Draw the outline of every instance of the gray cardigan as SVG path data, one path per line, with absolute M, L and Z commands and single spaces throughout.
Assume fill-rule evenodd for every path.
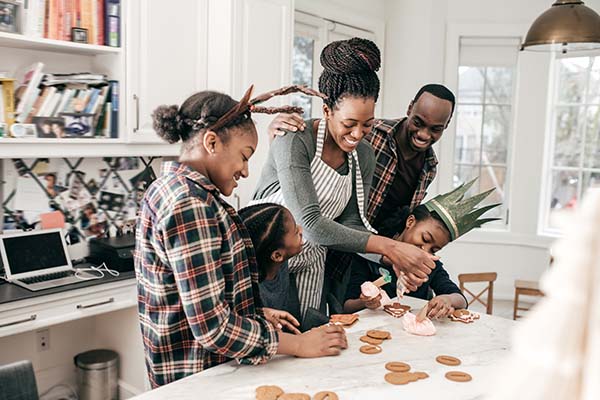
M 356 190 L 353 190 L 351 199 L 341 215 L 335 221 L 321 215 L 309 165 L 316 154 L 316 136 L 313 129 L 313 120 L 307 120 L 305 132 L 289 132 L 284 136 L 275 138 L 271 145 L 268 158 L 263 168 L 254 196 L 254 200 L 263 199 L 276 192 L 281 188 L 285 204 L 289 208 L 297 223 L 301 225 L 308 240 L 333 249 L 348 252 L 365 252 L 367 241 L 371 234 L 367 231 L 361 220 L 358 208 Z M 375 160 L 373 150 L 365 141 L 361 141 L 357 147 L 357 151 L 364 188 L 364 208 L 365 212 L 375 166 Z M 343 175 L 348 173 L 348 161 L 336 171 Z M 356 181 L 356 163 L 353 163 L 353 186 Z

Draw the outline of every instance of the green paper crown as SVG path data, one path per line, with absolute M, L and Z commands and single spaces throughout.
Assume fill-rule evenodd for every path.
M 434 211 L 441 217 L 449 231 L 452 241 L 463 235 L 473 229 L 479 227 L 488 222 L 501 219 L 499 218 L 485 218 L 479 219 L 479 217 L 488 211 L 500 205 L 501 203 L 490 205 L 475 209 L 477 205 L 496 189 L 494 188 L 465 199 L 465 194 L 477 180 L 476 178 L 469 182 L 461 184 L 460 186 L 448 193 L 439 195 L 424 204 L 430 212 Z

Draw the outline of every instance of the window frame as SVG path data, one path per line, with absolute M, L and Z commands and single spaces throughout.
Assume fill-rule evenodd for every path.
M 600 57 L 600 50 L 570 52 L 564 55 L 560 54 L 553 54 L 551 58 L 547 110 L 547 117 L 545 137 L 542 189 L 539 202 L 538 225 L 538 234 L 553 237 L 562 237 L 563 231 L 559 228 L 550 226 L 550 217 L 552 210 L 549 205 L 552 194 L 553 173 L 560 171 L 576 172 L 578 176 L 577 190 L 578 204 L 582 199 L 583 173 L 588 172 L 600 172 L 600 168 L 585 168 L 583 154 L 577 167 L 568 166 L 562 167 L 554 165 L 556 138 L 557 108 L 575 106 L 580 111 L 586 111 L 582 114 L 586 119 L 589 106 L 600 107 L 600 102 L 596 104 L 589 103 L 588 98 L 590 80 L 589 63 L 586 78 L 584 100 L 580 103 L 567 103 L 561 104 L 558 100 L 558 91 L 560 83 L 560 60 L 570 58 L 587 58 Z M 582 136 L 582 141 L 580 151 L 584 153 L 587 127 L 585 127 Z

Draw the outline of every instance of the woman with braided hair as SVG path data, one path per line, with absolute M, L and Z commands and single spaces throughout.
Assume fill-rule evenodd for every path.
M 380 51 L 374 43 L 366 39 L 355 38 L 331 43 L 322 51 L 320 59 L 324 69 L 319 79 L 319 90 L 325 95 L 322 119 L 305 121 L 306 129 L 301 133 L 295 131 L 276 137 L 271 145 L 268 160 L 263 169 L 254 197 L 254 202 L 271 202 L 285 205 L 304 229 L 305 240 L 302 253 L 289 260 L 289 268 L 296 282 L 303 318 L 309 308 L 324 310 L 322 299 L 326 250 L 330 248 L 347 252 L 374 253 L 387 256 L 395 265 L 402 265 L 409 280 L 425 280 L 435 265 L 436 257 L 414 247 L 377 235 L 365 217 L 366 203 L 375 165 L 372 149 L 360 140 L 370 131 L 374 120 L 374 109 L 379 94 L 380 84 L 376 72 L 380 67 Z
M 299 335 L 281 332 L 273 322 L 274 317 L 261 307 L 258 289 L 258 269 L 252 242 L 238 214 L 220 195 L 231 195 L 239 179 L 248 176 L 248 161 L 257 147 L 257 132 L 250 114 L 262 100 L 284 92 L 288 88 L 250 100 L 250 89 L 239 103 L 224 94 L 206 91 L 192 95 L 180 106 L 159 106 L 153 114 L 154 130 L 169 143 L 183 142 L 178 162 L 163 163 L 161 176 L 149 186 L 141 203 L 136 238 L 135 265 L 138 293 L 138 308 L 149 378 L 153 387 L 166 384 L 232 359 L 245 364 L 264 363 L 276 353 L 307 357 L 314 357 L 338 354 L 347 344 L 343 329 L 334 326 L 321 328 Z M 276 319 L 294 319 L 288 313 L 276 312 Z

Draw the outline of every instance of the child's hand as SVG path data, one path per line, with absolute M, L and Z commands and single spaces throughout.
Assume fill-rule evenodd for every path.
M 282 330 L 283 326 L 290 332 L 294 334 L 299 334 L 301 333 L 296 327 L 300 326 L 299 322 L 288 312 L 265 307 L 263 310 L 266 319 L 270 322 L 275 326 L 277 330 Z
M 381 298 L 382 298 L 381 294 L 379 294 L 375 297 L 371 298 L 369 298 L 365 296 L 361 293 L 360 298 L 363 302 L 366 308 L 374 310 L 375 309 L 379 308 L 381 305 Z
M 342 350 L 348 347 L 345 331 L 342 326 L 332 325 L 325 325 L 313 329 L 300 335 L 300 342 L 294 354 L 298 357 L 308 358 L 317 357 L 338 355 Z
M 446 317 L 454 311 L 451 299 L 449 295 L 442 295 L 434 297 L 430 302 L 429 300 L 427 316 L 429 318 L 442 318 Z

